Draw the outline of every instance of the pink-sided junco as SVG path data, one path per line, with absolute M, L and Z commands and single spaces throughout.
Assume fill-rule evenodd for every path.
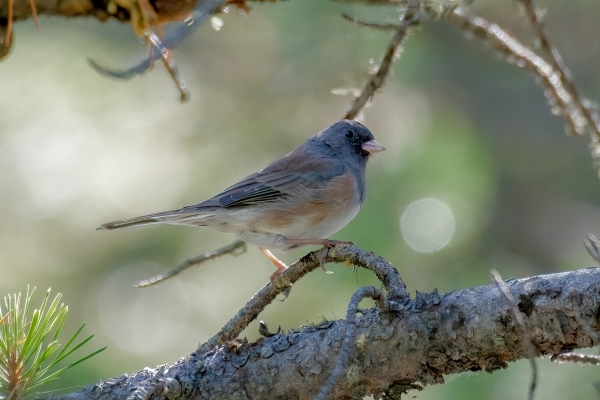
M 203 202 L 178 209 L 106 223 L 97 229 L 108 230 L 157 224 L 172 224 L 194 226 L 204 226 L 217 231 L 233 234 L 243 241 L 257 246 L 279 269 L 271 276 L 271 280 L 287 267 L 269 251 L 275 249 L 287 250 L 303 245 L 322 245 L 321 262 L 325 258 L 328 248 L 340 242 L 326 239 L 341 229 L 356 216 L 365 199 L 365 166 L 370 155 L 385 150 L 374 138 L 370 131 L 360 123 L 349 120 L 341 120 L 315 135 L 291 152 L 275 161 L 262 170 L 249 176 L 217 195 Z

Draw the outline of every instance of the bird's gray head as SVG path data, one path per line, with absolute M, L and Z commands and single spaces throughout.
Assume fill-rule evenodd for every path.
M 345 156 L 366 161 L 370 155 L 385 150 L 385 148 L 375 141 L 374 137 L 367 127 L 355 121 L 349 120 L 340 120 L 316 135 L 311 139 L 321 142 L 333 153 L 337 155 Z

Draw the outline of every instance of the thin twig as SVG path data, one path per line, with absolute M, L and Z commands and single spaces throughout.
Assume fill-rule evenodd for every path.
M 196 266 L 209 260 L 214 259 L 226 254 L 234 253 L 234 255 L 242 254 L 246 249 L 245 242 L 239 240 L 216 250 L 208 252 L 194 258 L 188 260 L 174 268 L 164 273 L 159 274 L 148 279 L 142 280 L 134 283 L 135 286 L 139 288 L 144 288 L 155 285 L 175 276 L 193 266 Z
M 205 343 L 200 345 L 197 353 L 204 353 L 228 341 L 235 339 L 279 294 L 287 290 L 297 281 L 310 272 L 321 267 L 320 256 L 320 249 L 308 254 L 295 263 L 291 265 L 278 276 L 273 283 L 269 283 L 259 290 L 237 314 L 214 336 Z M 379 278 L 387 292 L 388 303 L 392 309 L 401 309 L 404 303 L 409 297 L 404 284 L 396 269 L 382 258 L 359 248 L 354 245 L 341 244 L 330 248 L 326 258 L 327 262 L 345 263 L 349 262 L 357 266 L 371 270 Z
M 532 342 L 530 333 L 528 327 L 519 310 L 515 301 L 506 284 L 496 270 L 492 269 L 491 272 L 492 280 L 504 296 L 508 302 L 511 314 L 514 321 L 518 336 L 528 356 L 532 370 L 532 374 L 528 397 L 529 400 L 533 400 L 537 383 L 537 366 L 535 361 L 535 357 L 537 353 L 536 349 Z
M 508 61 L 522 68 L 526 68 L 539 78 L 548 91 L 547 97 L 553 100 L 558 111 L 565 119 L 571 131 L 576 132 L 580 130 L 579 126 L 586 123 L 581 110 L 577 111 L 572 94 L 564 85 L 560 77 L 560 72 L 533 51 L 508 34 L 497 25 L 482 18 L 470 15 L 464 7 L 458 7 L 447 17 L 448 21 L 458 26 L 463 30 L 471 33 L 476 37 L 486 40 L 495 48 L 506 55 Z M 590 114 L 594 121 L 600 120 L 600 114 Z
M 180 93 L 180 100 L 182 103 L 188 101 L 190 97 L 190 93 L 187 88 L 187 84 L 181 77 L 178 69 L 172 58 L 170 50 L 165 47 L 159 37 L 152 31 L 147 34 L 147 38 L 159 51 L 164 65 L 177 87 Z
M 541 19 L 533 4 L 533 0 L 519 0 L 524 6 L 527 16 L 544 52 L 550 57 L 553 68 L 559 72 L 559 76 L 562 82 L 564 87 L 568 90 L 572 97 L 576 107 L 585 117 L 588 125 L 595 136 L 600 140 L 600 126 L 594 119 L 590 110 L 584 103 L 576 86 L 571 72 L 566 65 L 562 57 L 557 48 L 552 45 L 545 33 Z M 583 134 L 583 131 L 575 131 L 576 134 Z
M 552 361 L 560 363 L 574 363 L 596 365 L 600 365 L 600 356 L 592 355 L 587 355 L 575 353 L 563 353 L 553 357 L 552 356 Z
M 341 16 L 345 19 L 351 22 L 358 24 L 358 25 L 372 28 L 380 30 L 396 30 L 399 25 L 397 24 L 393 24 L 377 23 L 362 21 L 356 18 L 342 12 Z M 408 26 L 408 24 L 405 25 Z
M 345 334 L 335 366 L 325 383 L 321 388 L 314 400 L 328 400 L 334 387 L 339 381 L 350 362 L 350 358 L 356 339 L 356 316 L 358 305 L 362 299 L 369 297 L 374 299 L 381 310 L 388 310 L 388 305 L 385 295 L 373 286 L 366 286 L 359 289 L 352 297 L 348 307 L 345 325 Z
M 376 91 L 380 89 L 384 83 L 393 62 L 397 57 L 398 51 L 406 36 L 409 26 L 416 21 L 415 17 L 419 8 L 419 0 L 411 0 L 407 6 L 405 14 L 400 24 L 396 25 L 394 34 L 386 49 L 385 53 L 376 73 L 372 76 L 366 84 L 361 94 L 355 98 L 350 110 L 345 114 L 344 119 L 355 119 L 368 102 L 372 99 Z

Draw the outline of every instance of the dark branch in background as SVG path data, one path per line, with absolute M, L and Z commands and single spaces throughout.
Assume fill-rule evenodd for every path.
M 376 398 L 393 393 L 403 393 L 420 385 L 440 384 L 444 382 L 444 375 L 483 370 L 490 372 L 507 367 L 508 362 L 529 358 L 530 354 L 518 334 L 514 318 L 503 294 L 493 284 L 439 295 L 419 293 L 414 300 L 404 303 L 404 309 L 386 312 L 376 309 L 366 311 L 356 321 L 356 345 L 352 346 L 350 354 L 351 363 L 345 374 L 335 387 L 330 398 L 347 399 L 370 395 Z M 86 387 L 77 392 L 52 398 L 73 400 L 152 399 L 250 399 L 269 398 L 312 400 L 337 364 L 337 356 L 345 339 L 347 325 L 345 321 L 329 321 L 261 339 L 251 344 L 244 340 L 234 340 L 208 352 L 197 351 L 177 363 L 143 371 Z M 507 281 L 507 286 L 532 333 L 531 339 L 539 355 L 564 356 L 565 351 L 597 345 L 597 341 L 589 335 L 573 314 L 578 313 L 578 319 L 598 331 L 600 268 L 575 271 Z
M 528 355 L 532 371 L 532 375 L 528 397 L 528 400 L 533 400 L 537 383 L 537 367 L 535 359 L 538 353 L 531 340 L 530 330 L 521 313 L 514 298 L 511 293 L 506 284 L 501 278 L 499 274 L 496 270 L 492 270 L 491 273 L 492 279 L 496 286 L 501 292 L 508 303 L 511 316 L 514 320 L 516 329 L 520 340 L 525 350 L 525 354 Z
M 394 28 L 395 32 L 390 42 L 387 47 L 382 60 L 377 71 L 369 80 L 358 97 L 356 97 L 349 111 L 344 115 L 343 119 L 355 119 L 361 111 L 373 97 L 378 89 L 382 87 L 389 72 L 394 60 L 399 57 L 399 49 L 406 36 L 408 29 L 411 24 L 415 23 L 420 4 L 418 0 L 412 0 L 407 6 L 404 16 L 399 24 Z M 366 26 L 372 26 L 373 24 L 361 22 L 360 24 Z M 357 23 L 356 20 L 347 16 L 343 17 Z
M 155 285 L 175 276 L 191 267 L 200 265 L 206 261 L 214 259 L 226 254 L 240 255 L 246 251 L 246 247 L 245 242 L 238 240 L 228 245 L 213 251 L 207 252 L 194 258 L 188 260 L 169 271 L 159 274 L 148 279 L 142 280 L 134 283 L 135 286 L 139 288 L 143 288 Z
M 190 99 L 190 94 L 186 84 L 181 77 L 177 67 L 173 59 L 171 51 L 173 49 L 189 36 L 201 25 L 212 16 L 220 12 L 222 7 L 228 0 L 201 0 L 196 5 L 189 16 L 183 21 L 178 20 L 161 26 L 157 33 L 151 31 L 146 33 L 146 40 L 149 44 L 147 56 L 141 60 L 136 62 L 133 66 L 125 69 L 119 69 L 109 68 L 101 65 L 93 59 L 88 59 L 89 64 L 99 73 L 106 76 L 118 79 L 130 79 L 137 75 L 145 73 L 152 69 L 153 63 L 158 60 L 162 60 L 164 65 L 177 88 L 180 94 L 180 101 L 185 102 Z
M 363 21 L 351 16 L 347 14 L 342 13 L 341 16 L 345 19 L 349 21 L 357 24 L 361 26 L 368 27 L 381 30 L 395 30 L 398 28 L 398 24 L 390 24 L 370 22 Z
M 320 250 L 308 254 L 297 262 L 291 265 L 277 277 L 273 284 L 269 283 L 256 293 L 240 311 L 223 327 L 219 333 L 200 346 L 198 350 L 201 353 L 210 351 L 215 347 L 237 338 L 240 333 L 281 293 L 288 290 L 294 283 L 307 274 L 321 266 L 319 258 Z M 401 308 L 403 303 L 409 299 L 405 286 L 396 269 L 382 258 L 372 253 L 363 250 L 353 245 L 337 245 L 329 250 L 326 261 L 341 263 L 349 262 L 356 266 L 368 269 L 375 273 L 387 291 L 390 307 Z

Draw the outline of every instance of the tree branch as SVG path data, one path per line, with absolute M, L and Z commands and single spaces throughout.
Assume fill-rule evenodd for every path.
M 291 265 L 279 275 L 273 284 L 269 283 L 253 296 L 243 308 L 223 327 L 219 333 L 200 346 L 198 352 L 205 352 L 234 339 L 259 315 L 262 310 L 275 299 L 278 294 L 287 291 L 297 281 L 305 275 L 321 266 L 319 256 L 321 250 L 310 253 Z M 326 258 L 326 262 L 351 263 L 356 266 L 371 270 L 383 284 L 386 289 L 391 307 L 401 308 L 403 303 L 409 298 L 405 286 L 396 269 L 382 258 L 361 249 L 353 245 L 336 245 L 330 249 Z
M 554 69 L 558 72 L 561 82 L 571 95 L 573 99 L 575 107 L 581 112 L 587 121 L 583 126 L 578 126 L 574 128 L 581 128 L 573 133 L 580 135 L 584 133 L 584 128 L 588 127 L 591 134 L 600 140 L 600 122 L 595 119 L 593 114 L 589 107 L 584 102 L 575 83 L 572 75 L 557 48 L 553 46 L 545 33 L 541 19 L 533 4 L 533 0 L 519 0 L 524 6 L 528 18 L 542 49 L 550 58 Z
M 343 119 L 355 119 L 361 111 L 373 97 L 377 91 L 382 87 L 389 72 L 394 60 L 399 57 L 399 49 L 406 36 L 409 26 L 415 22 L 415 18 L 419 9 L 419 0 L 409 0 L 405 14 L 400 23 L 396 26 L 394 34 L 387 47 L 382 60 L 375 74 L 367 82 L 360 95 L 356 97 L 349 111 L 344 115 Z M 357 21 L 345 16 L 345 18 L 357 23 Z M 361 25 L 366 25 L 366 23 L 361 23 Z
M 465 7 L 457 7 L 446 19 L 466 31 L 472 33 L 475 37 L 486 40 L 497 50 L 505 54 L 507 61 L 523 68 L 530 70 L 535 76 L 539 78 L 543 85 L 548 91 L 546 95 L 552 107 L 552 112 L 563 117 L 566 121 L 569 132 L 573 134 L 579 134 L 589 128 L 595 137 L 600 125 L 600 114 L 595 110 L 583 104 L 592 104 L 588 100 L 580 98 L 575 88 L 574 93 L 568 85 L 572 80 L 567 79 L 566 74 L 557 69 L 533 51 L 511 36 L 497 25 L 477 16 L 470 15 Z
M 418 294 L 416 299 L 405 303 L 403 308 L 387 313 L 372 309 L 356 320 L 356 342 L 350 353 L 351 364 L 342 380 L 334 389 L 333 398 L 352 398 L 372 394 L 378 397 L 385 393 L 404 392 L 419 385 L 443 383 L 444 375 L 481 370 L 492 371 L 506 367 L 508 362 L 529 358 L 530 354 L 516 330 L 514 319 L 502 292 L 493 284 L 444 294 Z M 210 351 L 198 351 L 173 365 L 143 370 L 130 377 L 124 376 L 84 388 L 78 392 L 51 398 L 58 399 L 220 399 L 277 398 L 312 399 L 335 366 L 345 334 L 346 321 L 329 321 L 317 326 L 303 327 L 299 332 L 291 330 L 250 344 L 244 340 L 233 340 Z M 559 355 L 577 348 L 590 347 L 599 343 L 586 331 L 582 323 L 598 331 L 600 308 L 600 269 L 594 268 L 570 272 L 506 281 L 507 286 L 529 327 L 536 355 Z M 312 252 L 307 258 L 316 257 Z

